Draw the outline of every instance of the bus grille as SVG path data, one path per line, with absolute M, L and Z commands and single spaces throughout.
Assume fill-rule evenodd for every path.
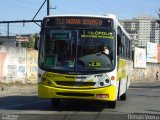
M 87 82 L 73 81 L 56 81 L 54 82 L 58 85 L 65 86 L 69 86 L 82 87 L 92 87 L 97 83 L 95 82 Z
M 81 97 L 90 97 L 94 96 L 94 94 L 90 94 L 82 93 L 64 93 L 58 92 L 55 94 L 63 96 L 68 96 Z

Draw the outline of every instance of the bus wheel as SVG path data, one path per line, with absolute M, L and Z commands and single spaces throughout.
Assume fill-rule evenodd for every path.
M 127 97 L 125 92 L 124 95 L 123 93 L 120 97 L 120 101 L 121 100 L 125 101 Z
M 116 106 L 116 101 L 108 101 L 108 104 L 107 104 L 109 108 L 115 108 Z
M 52 107 L 59 107 L 61 103 L 61 99 L 57 98 L 53 98 L 51 99 L 52 101 Z

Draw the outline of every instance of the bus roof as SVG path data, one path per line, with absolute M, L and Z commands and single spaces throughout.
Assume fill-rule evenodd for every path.
M 111 14 L 101 15 L 89 15 L 83 14 L 85 15 L 81 14 L 80 15 L 74 14 L 67 14 L 65 15 L 55 15 L 47 16 L 44 18 L 55 17 L 66 17 L 64 16 L 71 17 L 96 17 L 105 18 L 109 18 L 116 19 L 116 16 Z

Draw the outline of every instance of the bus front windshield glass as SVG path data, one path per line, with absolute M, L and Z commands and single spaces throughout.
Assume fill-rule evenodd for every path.
M 79 71 L 98 71 L 102 70 L 109 71 L 114 69 L 115 63 L 115 34 L 113 31 L 97 29 L 90 29 L 70 30 L 63 30 L 51 29 L 44 32 L 44 37 L 40 38 L 42 39 L 41 43 L 40 52 L 39 63 L 43 68 L 52 70 Z

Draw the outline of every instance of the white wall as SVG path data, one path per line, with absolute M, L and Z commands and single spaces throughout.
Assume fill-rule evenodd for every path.
M 6 46 L 0 46 L 0 82 L 4 82 L 7 83 L 11 82 L 20 81 L 23 83 L 32 82 L 36 83 L 37 79 L 37 64 L 38 52 L 34 50 L 29 50 L 25 48 L 12 47 Z M 30 55 L 26 55 L 29 54 L 33 54 L 34 51 L 34 58 L 33 58 L 35 62 L 34 61 L 34 65 L 31 60 Z M 31 75 L 34 76 L 34 80 L 32 79 L 33 80 L 28 79 Z M 30 70 L 33 65 L 35 70 L 35 71 L 28 70 L 29 68 Z M 26 52 L 29 51 L 31 52 Z

